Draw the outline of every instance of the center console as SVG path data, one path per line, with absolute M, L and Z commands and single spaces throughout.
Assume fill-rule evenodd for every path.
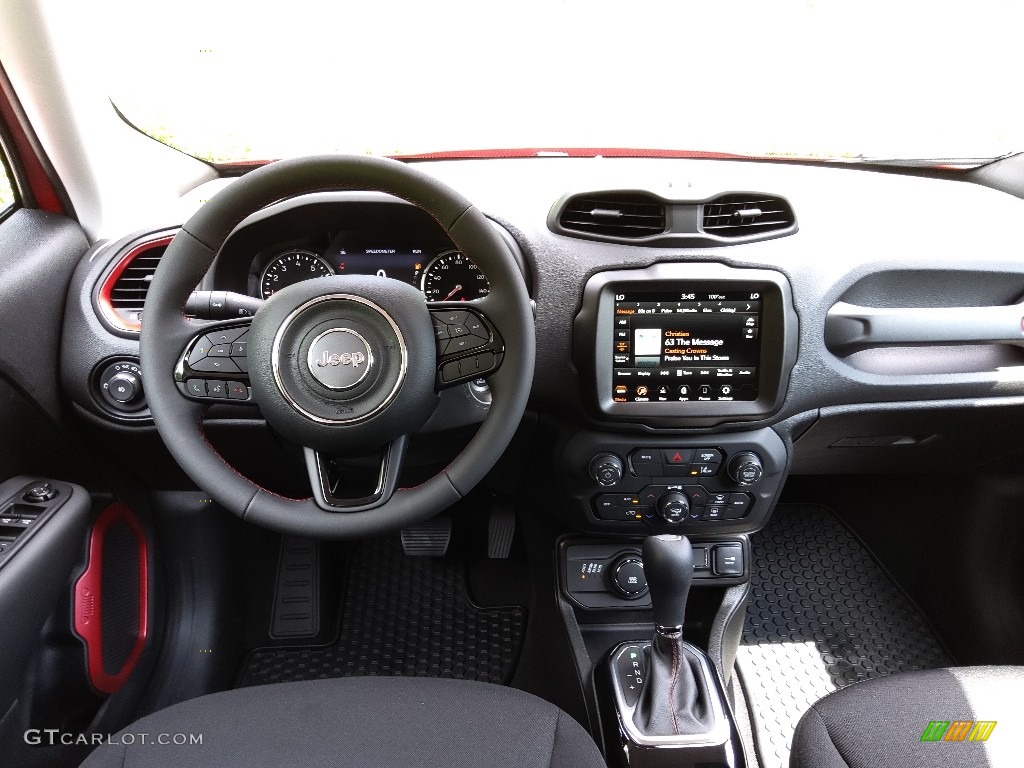
M 601 725 L 606 754 L 642 768 L 661 765 L 742 766 L 745 760 L 732 713 L 729 682 L 741 636 L 753 558 L 749 535 L 764 526 L 781 491 L 789 462 L 786 444 L 765 422 L 783 406 L 797 349 L 797 321 L 788 280 L 773 270 L 732 268 L 722 264 L 675 263 L 597 273 L 588 280 L 574 330 L 574 353 L 592 426 L 564 432 L 557 453 L 559 516 L 581 534 L 563 537 L 558 550 L 560 604 L 569 635 L 575 637 L 580 678 L 590 681 L 590 705 Z M 668 543 L 686 555 L 668 569 L 648 562 L 652 553 Z M 679 683 L 679 659 L 690 660 L 684 682 Z M 686 589 L 655 589 L 675 579 Z
M 715 263 L 672 263 L 594 274 L 587 282 L 575 327 L 576 362 L 588 391 L 582 394 L 596 422 L 606 426 L 608 431 L 580 431 L 564 445 L 561 458 L 564 492 L 572 501 L 573 523 L 587 530 L 640 534 L 653 532 L 746 533 L 762 527 L 781 487 L 788 459 L 784 443 L 772 429 L 736 431 L 744 422 L 765 419 L 781 407 L 796 354 L 797 326 L 789 282 L 779 271 L 738 268 Z M 685 430 L 700 430 L 699 436 L 675 437 Z M 709 428 L 727 426 L 731 430 L 708 434 Z

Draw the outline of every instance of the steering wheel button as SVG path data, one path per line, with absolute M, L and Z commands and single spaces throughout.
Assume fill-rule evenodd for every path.
M 215 344 L 210 350 L 208 354 L 209 357 L 227 357 L 231 355 L 231 344 Z
M 440 324 L 435 322 L 434 327 L 435 340 L 445 340 L 450 337 L 448 325 Z
M 491 371 L 495 366 L 496 358 L 493 352 L 484 352 L 477 354 L 474 358 L 476 365 L 476 370 L 479 375 Z
M 444 364 L 441 369 L 441 380 L 444 382 L 448 382 L 453 381 L 461 376 L 460 365 L 460 361 L 451 361 Z
M 245 383 L 234 381 L 229 381 L 226 385 L 228 398 L 234 400 L 244 400 L 248 399 L 248 389 Z
M 456 325 L 449 325 L 448 328 L 450 338 L 455 338 L 469 334 L 469 332 L 465 325 L 458 324 Z
M 470 333 L 483 339 L 489 340 L 490 335 L 486 327 L 478 317 L 472 314 L 469 314 L 465 326 Z
M 189 365 L 193 370 L 205 372 L 234 373 L 241 372 L 238 367 L 229 357 L 214 357 L 210 356 Z
M 208 337 L 202 337 L 195 345 L 190 352 L 187 361 L 190 367 L 207 356 L 210 350 L 214 345 Z
M 247 356 L 247 342 L 235 342 L 230 345 L 230 355 L 232 358 L 243 357 Z
M 458 310 L 456 311 L 443 311 L 435 314 L 434 316 L 449 326 L 456 325 L 463 325 L 467 322 L 468 314 L 465 310 Z
M 248 361 L 247 357 L 239 357 L 237 358 L 232 358 L 235 364 L 238 368 L 240 372 L 244 373 L 248 373 Z
M 485 340 L 478 337 L 468 335 L 458 338 L 454 338 L 449 341 L 446 351 L 449 354 L 465 351 L 476 348 L 485 344 Z
M 235 341 L 248 332 L 248 327 L 221 329 L 215 332 L 209 333 L 207 337 L 213 345 L 226 344 L 230 344 Z
M 186 383 L 186 388 L 189 395 L 196 397 L 207 397 L 207 382 L 203 379 L 189 379 Z
M 214 398 L 226 398 L 227 395 L 225 382 L 218 380 L 207 380 L 207 396 Z

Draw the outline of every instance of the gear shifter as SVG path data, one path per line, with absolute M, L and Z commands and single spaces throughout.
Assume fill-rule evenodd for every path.
M 645 538 L 642 549 L 645 575 L 649 586 L 656 629 L 647 664 L 647 675 L 633 717 L 633 724 L 647 737 L 663 737 L 707 733 L 713 721 L 711 698 L 714 694 L 709 688 L 702 666 L 701 653 L 682 640 L 686 602 L 693 577 L 693 553 L 689 540 L 683 535 L 658 535 Z
M 685 608 L 693 576 L 694 561 L 691 544 L 685 536 L 671 535 L 647 536 L 642 545 L 644 572 L 648 584 L 657 630 L 681 632 L 684 621 Z

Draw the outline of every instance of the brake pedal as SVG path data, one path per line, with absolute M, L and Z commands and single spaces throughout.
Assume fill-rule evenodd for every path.
M 421 523 L 401 530 L 401 540 L 404 553 L 408 556 L 431 557 L 443 557 L 446 553 L 451 539 L 452 529 L 452 519 L 446 516 L 438 516 Z

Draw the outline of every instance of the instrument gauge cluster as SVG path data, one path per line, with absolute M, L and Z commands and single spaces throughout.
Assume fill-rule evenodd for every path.
M 326 248 L 301 247 L 270 249 L 260 254 L 253 260 L 249 279 L 250 293 L 266 300 L 283 288 L 301 281 L 333 275 L 372 275 L 400 280 L 420 289 L 428 302 L 443 301 L 472 301 L 486 296 L 490 289 L 487 279 L 476 263 L 460 251 L 447 247 L 399 247 L 374 243 L 369 245 L 349 242 L 336 237 Z

